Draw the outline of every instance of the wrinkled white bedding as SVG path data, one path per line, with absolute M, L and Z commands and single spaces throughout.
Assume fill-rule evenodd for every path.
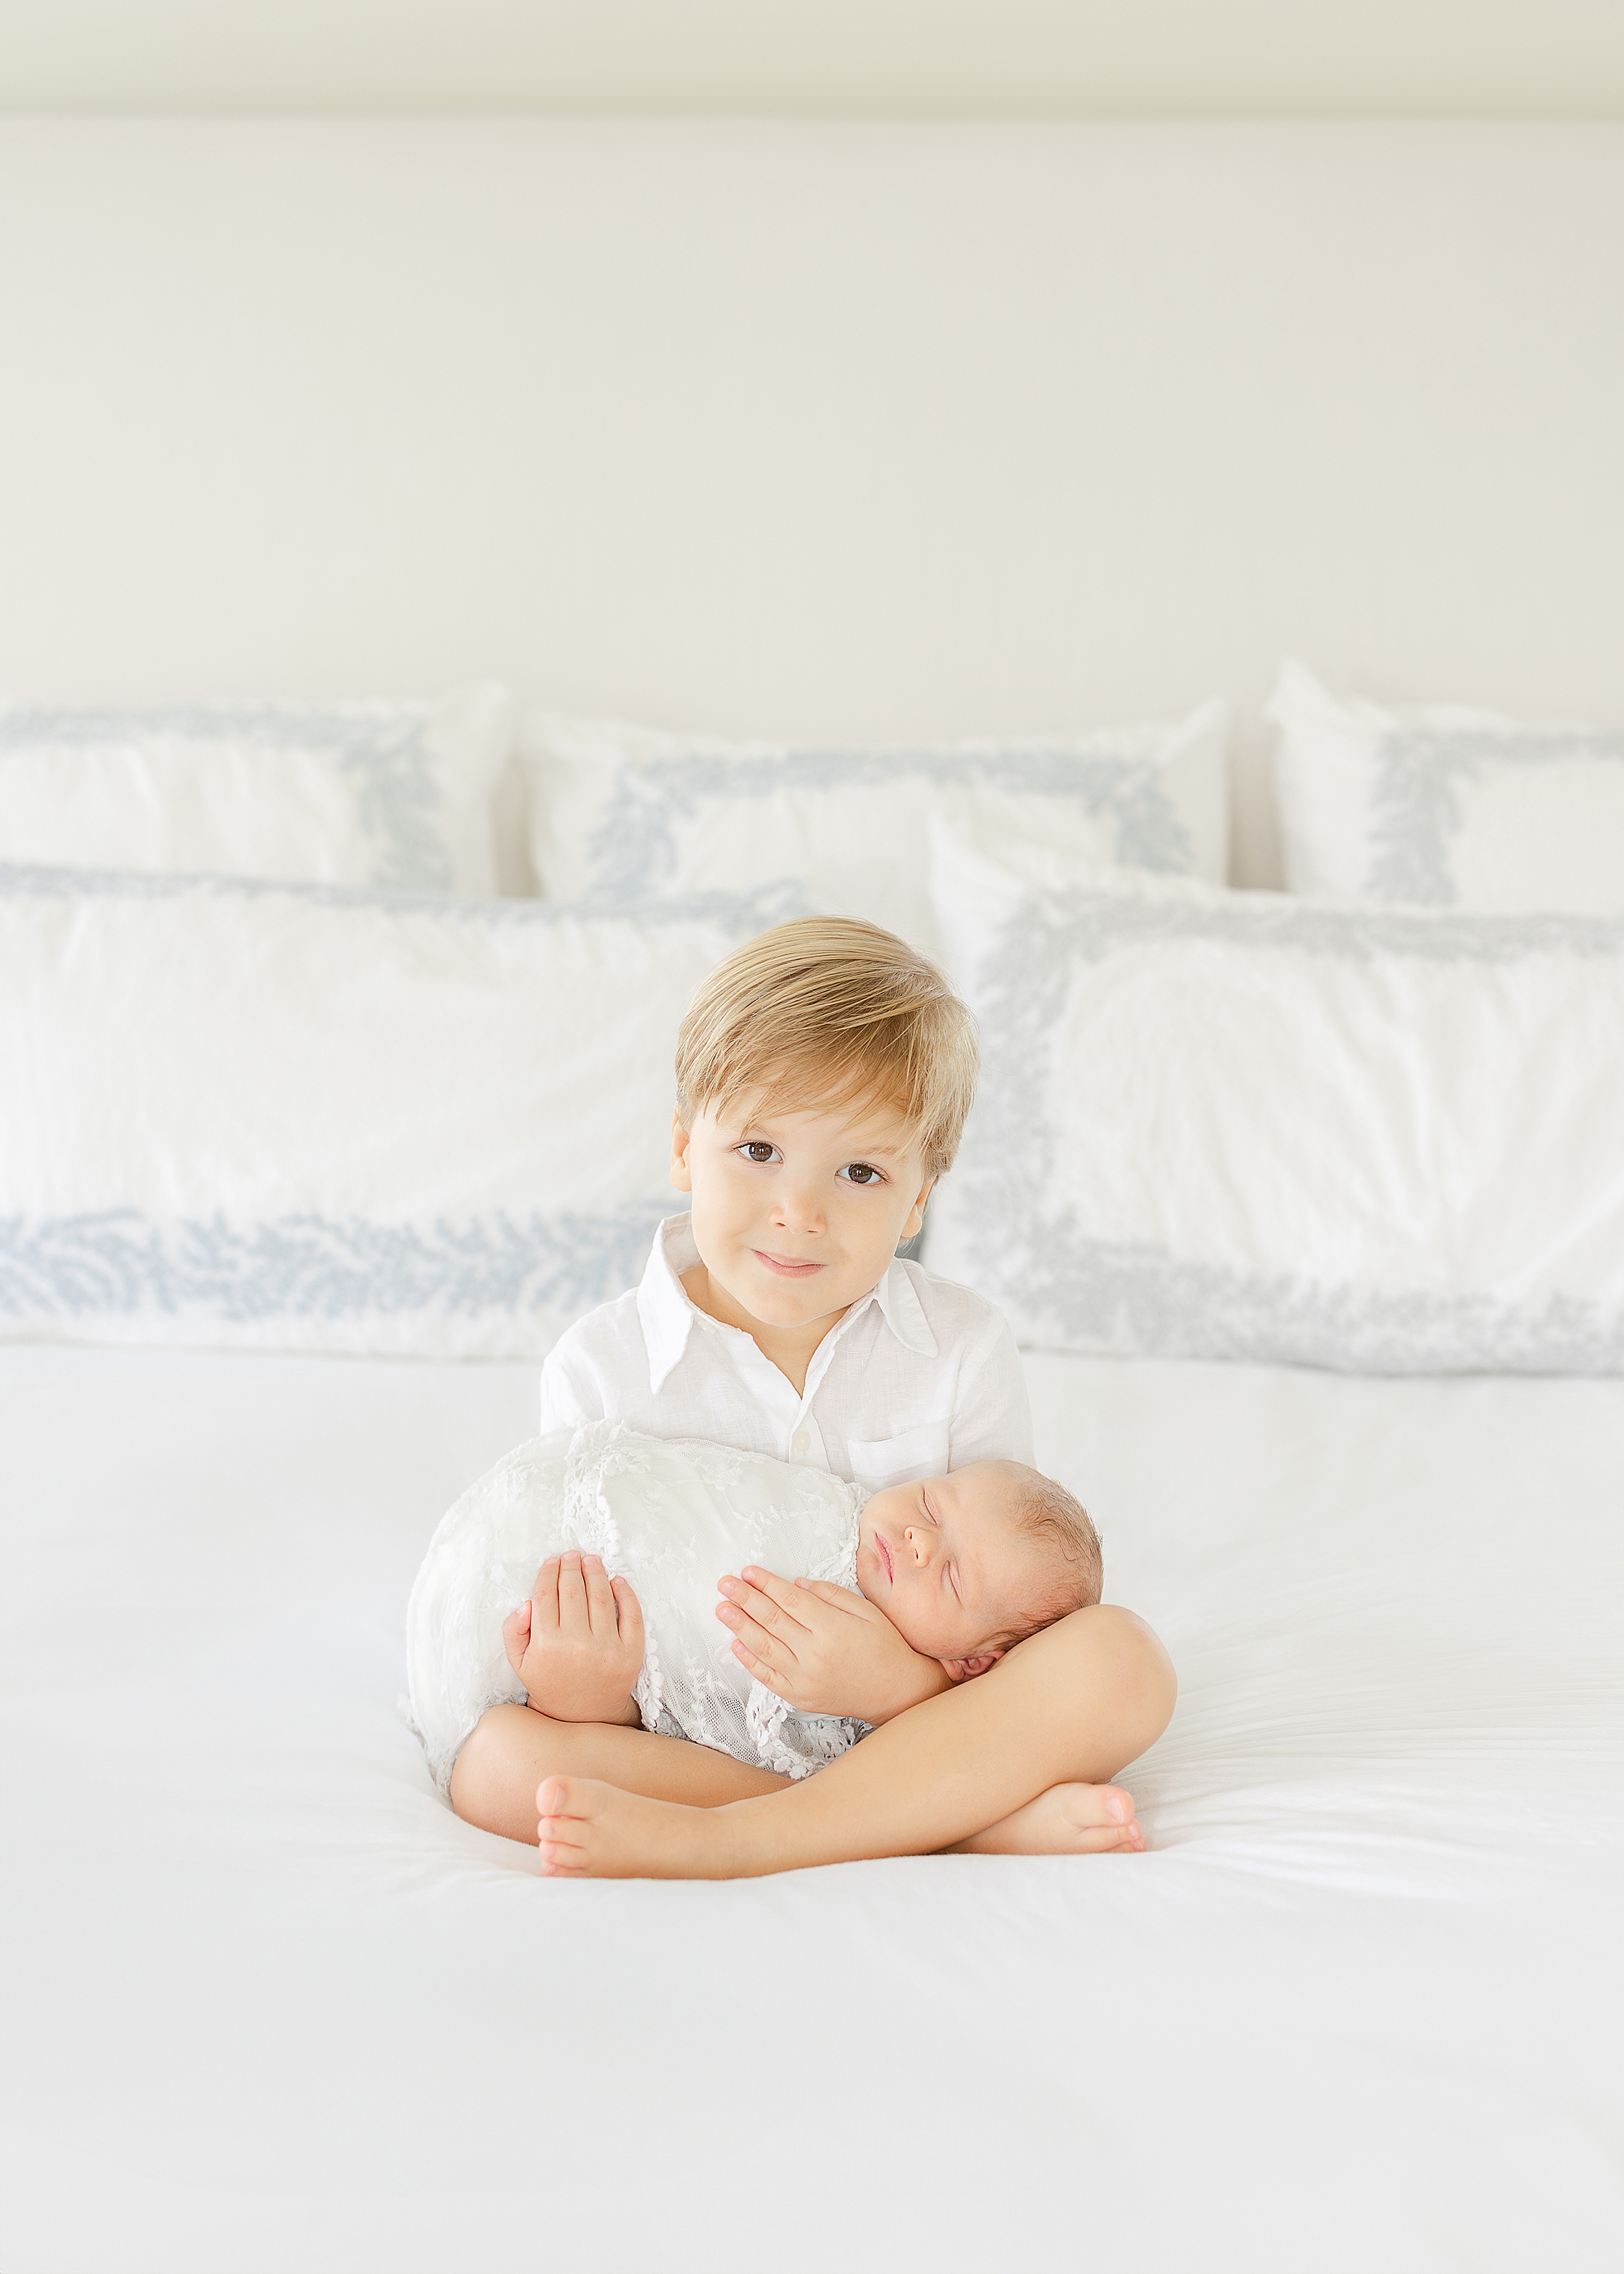
M 704 2269 L 734 2257 L 789 2270 L 989 2263 L 1274 2274 L 1612 2269 L 1624 2260 L 1624 2095 L 1618 2060 L 1624 1908 L 1624 1382 L 1361 1378 L 1190 1364 L 1032 1359 L 1039 1461 L 1083 1489 L 1105 1537 L 1109 1594 L 1152 1615 L 1178 1660 L 1184 1692 L 1171 1731 L 1130 1775 L 1154 1852 L 1098 1863 L 914 1858 L 725 1886 L 544 1883 L 522 1849 L 459 1825 L 441 1806 L 399 1707 L 406 1594 L 434 1522 L 465 1483 L 534 1428 L 534 1369 L 13 1349 L 0 1354 L 5 1911 L 0 2263 L 19 2272 L 348 2274 L 500 2265 Z

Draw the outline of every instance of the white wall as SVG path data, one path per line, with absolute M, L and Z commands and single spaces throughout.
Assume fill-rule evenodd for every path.
M 1007 116 L 1618 116 L 1624 109 L 1624 11 L 1615 0 L 0 0 L 0 109 L 284 111 L 501 111 Z
M 1041 729 L 1175 708 L 1220 689 L 1252 711 L 1240 873 L 1273 874 L 1254 712 L 1285 651 L 1360 689 L 1624 717 L 1624 128 L 462 124 L 17 124 L 0 130 L 0 683 L 26 697 L 422 690 L 488 671 L 560 701 L 739 729 L 855 737 Z

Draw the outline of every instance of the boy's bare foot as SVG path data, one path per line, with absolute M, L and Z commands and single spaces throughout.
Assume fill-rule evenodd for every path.
M 538 1849 L 544 1876 L 703 1878 L 728 1876 L 724 1841 L 717 1837 L 716 1811 L 644 1797 L 591 1778 L 554 1775 L 543 1780 L 537 1791 Z
M 951 1853 L 1042 1855 L 1069 1855 L 1144 1852 L 1146 1841 L 1135 1819 L 1133 1797 L 1120 1787 L 1068 1782 L 1050 1788 L 1019 1811 L 953 1848 Z

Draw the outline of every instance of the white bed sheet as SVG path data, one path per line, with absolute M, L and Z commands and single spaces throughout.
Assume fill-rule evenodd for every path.
M 1618 2059 L 1624 1886 L 1620 1599 L 1624 1590 L 1624 1382 L 1370 1380 L 1200 1365 L 1031 1359 L 1041 1458 L 1084 1490 L 1106 1536 L 1109 1594 L 1145 1609 L 1174 1649 L 1184 1693 L 1169 1735 L 1131 1774 L 1153 1852 L 1103 1861 L 908 1858 L 729 1886 L 544 1883 L 521 1849 L 461 1826 L 439 1803 L 398 1710 L 405 1594 L 433 1521 L 461 1486 L 533 1426 L 532 1368 L 11 1350 L 0 1354 L 6 1990 L 0 2260 L 11 2274 L 440 2270 L 508 2263 L 604 2268 L 1131 2264 L 1157 2270 L 1609 2270 L 1624 2262 L 1624 2101 Z

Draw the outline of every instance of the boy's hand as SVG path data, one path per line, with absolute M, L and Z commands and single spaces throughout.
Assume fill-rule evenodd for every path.
M 639 1714 L 630 1694 L 642 1667 L 645 1645 L 642 1615 L 634 1591 L 624 1577 L 609 1580 L 599 1555 L 573 1553 L 548 1559 L 538 1572 L 530 1601 L 519 1607 L 504 1623 L 503 1638 L 509 1663 L 528 1691 L 531 1706 L 553 1719 L 578 1722 L 635 1724 Z
M 861 1594 L 824 1582 L 787 1581 L 758 1567 L 746 1567 L 742 1577 L 726 1577 L 718 1583 L 725 1599 L 716 1614 L 734 1632 L 733 1653 L 763 1685 L 801 1712 L 848 1716 L 876 1725 L 952 1685 L 941 1663 L 915 1653 L 888 1619 Z

